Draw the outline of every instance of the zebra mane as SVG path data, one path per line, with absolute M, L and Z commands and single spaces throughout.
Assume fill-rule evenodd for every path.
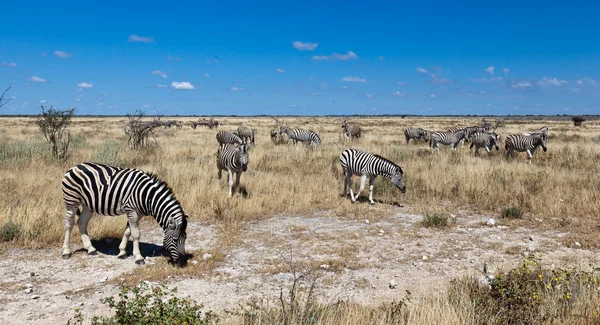
M 180 203 L 176 197 L 174 192 L 170 186 L 169 187 L 168 183 L 159 178 L 158 176 L 151 172 L 144 172 L 145 175 L 149 176 L 153 183 L 159 187 L 164 184 L 164 191 L 166 191 L 168 196 L 172 198 L 175 202 L 182 210 L 183 213 L 183 208 L 181 208 L 181 204 Z M 185 219 L 185 214 L 184 212 L 184 218 L 182 219 Z
M 396 168 L 397 169 L 399 169 L 401 174 L 403 173 L 403 172 L 402 168 L 393 162 L 386 158 L 376 154 L 372 155 L 390 164 Z

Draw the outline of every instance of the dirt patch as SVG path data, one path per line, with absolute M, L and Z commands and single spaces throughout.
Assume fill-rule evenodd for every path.
M 213 272 L 190 277 L 167 277 L 161 282 L 171 287 L 177 286 L 181 295 L 188 295 L 208 309 L 224 311 L 253 296 L 278 298 L 280 288 L 289 286 L 291 277 L 286 259 L 315 266 L 323 272 L 318 289 L 318 296 L 327 300 L 348 299 L 367 304 L 401 299 L 407 289 L 415 295 L 424 295 L 444 288 L 450 279 L 466 275 L 480 275 L 485 263 L 492 272 L 515 266 L 521 258 L 520 252 L 540 253 L 544 265 L 577 266 L 588 270 L 598 251 L 569 248 L 560 243 L 565 234 L 554 231 L 541 232 L 523 227 L 514 227 L 497 223 L 493 226 L 485 225 L 489 218 L 484 216 L 460 215 L 456 217 L 456 225 L 448 230 L 421 227 L 422 215 L 403 213 L 404 209 L 399 208 L 392 217 L 374 221 L 343 219 L 328 211 L 306 216 L 278 216 L 247 224 L 240 234 L 239 245 L 228 250 L 224 259 Z M 77 251 L 69 261 L 60 258 L 60 243 L 56 248 L 40 250 L 8 249 L 0 260 L 0 273 L 4 275 L 0 280 L 0 322 L 8 324 L 24 323 L 33 321 L 37 324 L 64 324 L 74 313 L 73 308 L 80 308 L 86 317 L 108 313 L 108 309 L 100 303 L 100 299 L 116 293 L 120 278 L 134 274 L 141 268 L 148 268 L 164 259 L 160 245 L 162 238 L 161 230 L 154 225 L 146 225 L 142 231 L 143 254 L 148 257 L 146 266 L 136 266 L 131 256 L 125 260 L 116 259 L 118 240 L 96 242 L 100 254 L 88 257 L 84 251 Z M 218 250 L 218 227 L 189 222 L 187 249 L 191 251 Z M 196 255 L 192 263 L 202 263 L 205 256 Z M 82 247 L 78 237 L 72 239 L 73 247 Z M 393 278 L 397 284 L 396 290 L 387 286 Z M 23 293 L 29 283 L 33 293 Z

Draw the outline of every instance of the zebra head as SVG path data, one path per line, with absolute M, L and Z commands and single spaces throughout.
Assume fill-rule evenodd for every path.
M 403 178 L 403 172 L 402 168 L 398 167 L 397 167 L 394 171 L 391 177 L 391 182 L 402 192 L 400 193 L 405 193 L 406 189 Z
M 428 133 L 426 130 L 422 130 L 419 134 L 419 137 L 423 139 L 426 143 L 428 141 L 427 137 Z
M 179 217 L 171 217 L 164 232 L 164 236 L 163 247 L 170 253 L 170 262 L 175 265 L 184 266 L 187 264 L 187 256 L 185 252 L 185 247 L 187 223 L 188 215 L 184 214 Z
M 242 167 L 242 171 L 246 172 L 248 165 L 249 160 L 248 151 L 246 145 L 243 144 L 238 147 L 237 158 Z
M 499 150 L 499 146 L 501 139 L 500 140 L 500 135 L 498 135 L 494 133 L 490 134 L 490 135 L 492 142 L 492 143 L 495 147 L 497 151 Z

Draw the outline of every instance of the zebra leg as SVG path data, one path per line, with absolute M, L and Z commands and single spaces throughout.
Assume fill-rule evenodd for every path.
M 119 246 L 119 253 L 117 257 L 121 259 L 127 258 L 126 257 L 126 248 L 129 238 L 131 234 L 131 230 L 129 224 L 128 222 L 125 231 L 121 242 Z
M 84 248 L 87 250 L 87 255 L 97 255 L 97 251 L 93 246 L 89 238 L 87 231 L 89 221 L 92 215 L 92 211 L 84 205 L 82 211 L 77 221 L 77 222 Z
M 475 146 L 475 155 L 478 156 L 478 154 L 479 146 Z M 471 147 L 472 149 L 472 146 Z M 486 148 L 487 150 L 487 147 Z
M 355 202 L 359 197 L 360 193 L 364 190 L 366 183 L 367 176 L 366 175 L 362 175 L 361 178 L 359 191 L 357 193 L 355 197 L 353 195 L 352 200 L 352 202 Z M 352 195 L 352 188 L 351 190 L 351 197 Z
M 369 197 L 370 205 L 374 205 L 375 203 L 373 199 L 373 191 L 375 178 L 374 177 L 369 179 Z
M 343 193 L 343 197 L 346 197 L 347 193 L 347 189 L 348 185 L 350 186 L 350 190 L 352 191 L 351 186 L 351 175 L 350 173 L 346 173 L 344 180 L 344 186 Z
M 243 171 L 238 171 L 240 172 L 236 172 L 236 176 L 235 185 L 236 190 L 239 190 L 240 179 L 242 172 Z
M 487 150 L 488 156 L 489 158 L 491 156 L 491 152 L 489 148 L 486 146 L 485 149 Z
M 218 168 L 218 180 L 221 180 L 222 176 L 222 169 L 220 168 Z
M 145 264 L 144 259 L 141 253 L 139 246 L 140 235 L 139 221 L 139 217 L 136 212 L 128 212 L 127 215 L 129 227 L 131 235 L 133 242 L 133 254 L 135 259 L 135 263 L 139 265 Z
M 63 244 L 63 251 L 61 255 L 63 259 L 67 259 L 71 257 L 72 254 L 69 247 L 70 235 L 72 230 L 74 226 L 74 217 L 77 212 L 78 207 L 67 207 L 65 218 L 65 236 Z
M 527 163 L 529 164 L 531 163 L 532 155 L 531 151 L 529 149 L 527 150 L 528 158 Z
M 229 197 L 232 197 L 233 178 L 233 176 L 232 171 L 228 169 L 228 175 L 229 193 Z

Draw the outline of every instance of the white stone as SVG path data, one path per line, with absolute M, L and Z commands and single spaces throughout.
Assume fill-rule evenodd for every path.
M 422 258 L 424 261 L 428 259 L 429 258 L 425 255 L 423 256 L 422 257 Z
M 199 262 L 197 260 L 193 260 L 192 263 L 192 264 L 197 265 Z
M 367 218 L 365 221 L 365 224 L 369 224 L 369 220 Z
M 395 279 L 391 279 L 393 280 L 390 280 L 389 284 L 389 288 L 392 289 L 396 289 L 397 287 L 397 283 Z
M 495 220 L 492 218 L 490 218 L 486 223 L 487 226 L 494 226 L 495 224 Z
M 581 244 L 579 242 L 575 242 L 575 246 L 581 247 Z
M 33 294 L 32 299 L 38 299 L 41 297 L 38 295 L 34 295 Z
M 32 284 L 28 283 L 29 284 L 25 284 L 25 288 L 31 288 L 34 286 Z
M 203 256 L 203 260 L 205 261 L 212 258 L 212 254 L 209 253 L 205 253 Z
M 32 288 L 28 288 L 23 291 L 25 294 L 29 294 L 33 292 L 33 289 Z
M 329 265 L 327 264 L 323 264 L 319 266 L 321 267 L 320 268 L 325 270 L 329 269 Z

